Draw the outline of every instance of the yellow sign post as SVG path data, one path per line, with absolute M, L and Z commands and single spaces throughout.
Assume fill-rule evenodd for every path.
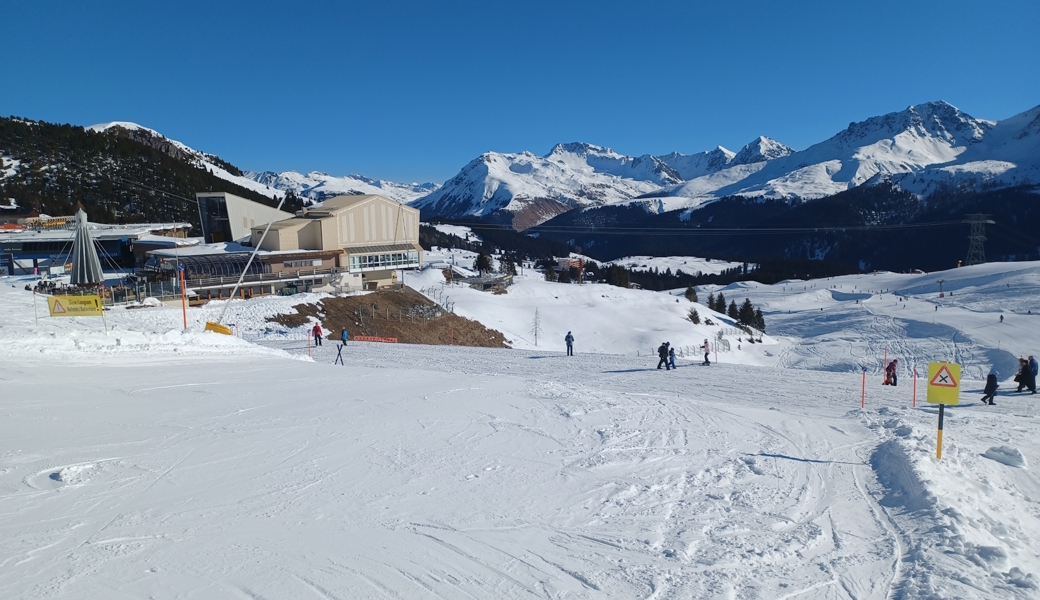
M 941 459 L 944 412 L 945 404 L 958 405 L 961 375 L 961 368 L 959 364 L 944 362 L 930 362 L 928 370 L 927 403 L 939 405 L 939 415 L 937 441 L 936 458 Z
M 101 316 L 105 324 L 105 329 L 107 334 L 107 321 L 104 317 L 104 312 L 100 296 L 95 295 L 87 296 L 48 296 L 47 300 L 50 316 L 55 317 L 86 316 Z

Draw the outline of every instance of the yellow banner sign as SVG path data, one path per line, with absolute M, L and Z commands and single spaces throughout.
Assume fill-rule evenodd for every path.
M 928 372 L 927 397 L 927 403 L 957 405 L 959 402 L 959 397 L 961 373 L 961 368 L 959 364 L 943 362 L 930 362 Z
M 50 315 L 54 317 L 77 316 L 103 316 L 101 300 L 99 296 L 95 295 L 89 296 L 49 296 L 47 299 Z

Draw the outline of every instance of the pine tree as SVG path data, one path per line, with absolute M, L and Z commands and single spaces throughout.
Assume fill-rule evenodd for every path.
M 738 319 L 741 324 L 748 326 L 753 326 L 755 323 L 755 308 L 749 299 L 746 298 L 744 302 L 740 307 L 738 311 Z
M 686 299 L 691 302 L 697 302 L 698 300 L 696 291 L 693 286 L 688 286 L 685 295 Z
M 765 324 L 764 317 L 760 309 L 756 307 L 755 314 L 755 328 L 763 332 L 765 331 Z
M 694 308 L 689 311 L 688 316 L 693 324 L 700 324 L 701 320 L 698 311 Z
M 721 314 L 725 314 L 727 309 L 726 300 L 723 293 L 721 291 L 716 298 L 716 303 L 712 310 Z
M 557 278 L 557 282 L 562 283 L 571 283 L 572 280 L 571 275 L 571 269 L 562 269 L 559 274 Z
M 482 251 L 478 255 L 474 263 L 473 268 L 478 271 L 482 275 L 492 271 L 491 257 L 487 253 Z
M 726 312 L 729 317 L 735 320 L 739 319 L 739 313 L 738 308 L 735 301 L 731 301 Z
M 551 265 L 546 265 L 544 273 L 545 275 L 545 280 L 551 282 L 556 281 L 556 273 L 554 267 Z
M 716 305 L 715 303 L 716 301 L 715 296 L 713 292 L 710 292 L 707 301 L 707 307 L 712 310 L 714 310 Z

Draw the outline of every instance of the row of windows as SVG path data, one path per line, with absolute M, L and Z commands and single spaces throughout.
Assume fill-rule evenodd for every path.
M 386 269 L 400 267 L 419 266 L 419 251 L 410 251 L 381 254 L 359 255 L 351 255 L 349 261 L 349 269 L 352 271 L 368 269 Z

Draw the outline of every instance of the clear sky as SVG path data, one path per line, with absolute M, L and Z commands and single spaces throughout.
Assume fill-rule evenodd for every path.
M 0 0 L 0 114 L 81 125 L 119 120 L 136 122 L 249 170 L 319 170 L 335 175 L 354 173 L 398 181 L 444 181 L 484 151 L 547 153 L 556 142 L 586 141 L 632 155 L 703 151 L 720 144 L 734 150 L 762 134 L 799 149 L 828 138 L 852 122 L 931 100 L 945 100 L 976 117 L 1001 120 L 1040 104 L 1040 1 L 1028 0 L 715 1 L 398 1 L 114 1 Z

